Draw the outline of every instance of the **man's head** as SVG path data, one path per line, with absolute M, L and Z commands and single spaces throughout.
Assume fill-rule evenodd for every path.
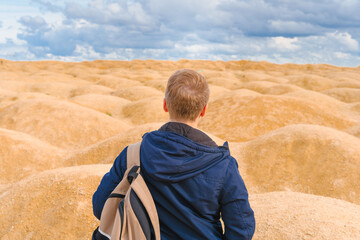
M 165 96 L 164 107 L 165 111 L 169 110 L 170 118 L 178 120 L 189 121 L 195 121 L 200 115 L 205 113 L 205 108 L 208 102 L 209 98 L 209 88 L 205 78 L 202 75 L 195 71 L 187 69 L 183 69 L 175 72 L 168 80 L 167 86 L 165 92 Z

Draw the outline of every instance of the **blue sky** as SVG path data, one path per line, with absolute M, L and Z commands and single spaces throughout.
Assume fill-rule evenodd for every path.
M 12 60 L 51 60 L 78 61 L 100 59 L 116 59 L 120 60 L 143 59 L 155 59 L 174 60 L 183 59 L 238 60 L 242 59 L 280 63 L 326 63 L 341 66 L 360 66 L 360 0 L 321 0 L 315 1 L 299 0 L 246 0 L 102 0 L 55 1 L 43 0 L 0 0 L 0 58 Z

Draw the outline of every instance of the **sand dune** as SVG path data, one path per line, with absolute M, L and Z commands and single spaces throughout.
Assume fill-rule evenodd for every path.
M 272 88 L 277 85 L 276 83 L 265 81 L 252 81 L 254 82 L 249 82 L 242 84 L 242 88 L 248 89 L 251 90 L 258 92 L 262 94 L 266 93 L 268 90 L 268 89 Z
M 91 196 L 97 187 L 100 177 L 110 169 L 111 165 L 102 165 L 101 164 L 84 166 L 58 169 L 44 172 L 38 175 L 33 176 L 18 182 L 9 190 L 0 195 L 0 214 L 2 219 L 0 223 L 0 235 L 2 240 L 20 239 L 90 239 L 92 231 L 96 228 L 98 223 L 92 215 L 91 206 Z
M 79 87 L 73 90 L 72 89 L 71 96 L 72 97 L 87 94 L 105 94 L 103 95 L 109 94 L 114 90 L 112 89 L 104 86 L 93 84 L 89 84 L 91 85 L 81 86 Z
M 132 123 L 137 125 L 155 122 L 165 122 L 168 120 L 168 116 L 163 110 L 163 97 L 153 97 L 140 100 L 136 101 L 124 106 L 123 111 L 124 117 L 131 119 Z
M 141 86 L 141 83 L 137 82 L 138 81 L 131 80 L 121 77 L 119 77 L 111 75 L 112 76 L 104 75 L 97 75 L 95 76 L 94 77 L 94 82 L 99 85 L 108 87 L 112 89 L 118 90 L 131 87 L 137 86 Z
M 359 239 L 360 233 L 360 206 L 343 201 L 325 197 L 299 193 L 293 192 L 272 192 L 263 194 L 254 194 L 251 198 L 257 221 L 257 225 L 256 232 L 253 239 L 258 240 L 269 239 L 267 240 L 290 239 L 306 239 L 327 240 L 331 239 L 342 240 L 355 240 Z
M 360 204 L 360 174 L 360 139 L 340 131 L 331 128 L 315 125 L 289 125 L 264 135 L 252 141 L 248 142 L 243 150 L 244 154 L 243 160 L 247 166 L 247 175 L 250 182 L 261 192 L 265 192 L 290 189 L 296 191 L 337 198 Z
M 309 90 L 320 91 L 326 90 L 332 88 L 336 87 L 336 81 L 331 79 L 322 77 L 317 75 L 301 74 L 302 75 L 291 77 L 289 77 L 290 83 L 295 85 Z
M 160 128 L 163 123 L 151 123 L 137 126 L 114 136 L 99 142 L 86 148 L 75 151 L 66 159 L 66 165 L 69 166 L 89 164 L 106 163 L 112 163 L 114 160 L 124 148 L 130 144 L 135 143 L 141 141 L 142 137 L 144 133 L 156 130 Z
M 277 84 L 273 85 L 265 90 L 265 94 L 277 95 L 281 95 L 282 94 L 294 92 L 302 90 L 302 88 L 289 84 Z
M 125 123 L 93 110 L 63 101 L 55 100 L 23 100 L 11 105 L 0 111 L 1 116 L 0 121 L 0 127 L 25 132 L 58 147 L 71 148 L 87 146 L 127 129 L 129 126 Z
M 0 184 L 4 184 L 16 182 L 30 175 L 49 169 L 61 166 L 61 161 L 64 157 L 64 152 L 60 149 L 24 133 L 0 128 Z
M 60 82 L 36 82 L 34 83 L 28 84 L 26 87 L 27 92 L 37 92 L 56 97 L 62 99 L 66 99 L 72 95 L 73 95 L 72 92 L 76 90 L 76 88 L 81 86 L 81 84 L 77 85 L 77 84 L 66 83 Z
M 83 94 L 85 95 L 76 96 L 70 99 L 68 99 L 72 102 L 88 108 L 90 108 L 116 118 L 121 119 L 123 118 L 122 113 L 123 107 L 130 103 L 132 101 L 119 97 L 100 94 Z
M 224 95 L 222 94 L 227 94 L 225 93 L 231 91 L 223 87 L 212 85 L 209 86 L 209 87 L 211 94 L 211 98 L 214 99 L 219 96 Z
M 359 114 L 360 117 L 360 103 L 356 103 L 351 105 L 351 109 Z
M 226 88 L 230 90 L 238 89 L 242 87 L 242 83 L 239 81 L 234 81 L 234 78 L 218 77 L 214 77 L 212 78 L 208 78 L 208 82 L 209 84 L 217 86 Z
M 1 78 L 0 81 L 0 89 L 5 90 L 10 90 L 16 92 L 22 92 L 26 91 L 28 85 L 26 82 L 15 80 L 14 81 L 10 80 L 6 80 L 6 76 L 4 79 L 2 75 L 2 80 Z M 1 73 L 2 74 L 3 76 L 3 73 Z
M 322 125 L 336 128 L 341 130 L 355 125 L 358 122 L 351 116 L 346 115 L 340 111 L 334 112 L 320 102 L 316 102 L 285 96 L 256 96 L 252 97 L 239 94 L 229 94 L 222 98 L 218 98 L 210 103 L 207 117 L 200 124 L 201 127 L 210 132 L 223 139 L 227 139 L 231 141 L 247 141 L 253 139 L 270 131 L 288 125 L 301 123 Z M 227 129 L 233 129 L 229 132 Z
M 141 86 L 134 86 L 136 87 L 132 87 L 120 89 L 112 93 L 113 95 L 130 100 L 131 101 L 135 101 L 150 97 L 159 96 L 159 97 L 163 97 L 163 92 L 157 90 L 151 87 Z
M 289 80 L 285 78 L 284 79 L 282 74 L 268 74 L 267 71 L 260 71 L 248 70 L 246 71 L 241 71 L 243 72 L 237 74 L 238 79 L 245 83 L 256 82 L 263 82 L 283 84 L 289 82 Z
M 254 239 L 274 239 L 278 240 L 299 239 L 360 239 L 360 200 L 360 81 L 360 68 L 349 68 L 326 65 L 271 64 L 267 62 L 235 61 L 195 61 L 191 60 L 169 61 L 140 60 L 130 61 L 96 61 L 76 63 L 66 63 L 58 61 L 14 62 L 0 59 L 0 217 L 0 239 L 88 239 L 98 223 L 92 213 L 91 197 L 102 177 L 121 150 L 129 144 L 139 141 L 144 133 L 157 129 L 168 120 L 167 114 L 163 112 L 162 107 L 167 78 L 175 71 L 182 68 L 190 68 L 198 71 L 208 78 L 211 94 L 207 113 L 200 123 L 200 129 L 206 132 L 220 145 L 229 140 L 231 153 L 238 161 L 240 171 L 250 194 L 250 202 L 255 211 L 257 222 L 257 228 Z
M 324 93 L 341 101 L 349 103 L 358 102 L 360 102 L 360 89 L 350 88 L 334 88 L 336 89 L 331 89 L 324 91 Z
M 346 132 L 356 137 L 360 138 L 360 124 L 356 125 L 347 129 L 343 130 Z
M 292 91 L 285 94 L 284 95 L 298 98 L 318 103 L 320 106 L 320 104 L 328 109 L 328 108 L 332 108 L 333 111 L 341 111 L 341 108 L 344 108 L 345 106 L 342 102 L 327 95 L 322 93 L 310 90 L 300 90 L 296 91 Z
M 9 106 L 13 105 L 19 101 L 34 100 L 45 100 L 43 101 L 51 100 L 55 100 L 58 98 L 43 93 L 33 92 L 26 92 L 18 93 L 6 90 L 0 90 L 1 92 L 0 111 L 4 109 Z
M 146 86 L 151 87 L 160 91 L 161 92 L 165 92 L 168 76 L 172 74 L 173 73 L 169 73 L 169 75 L 165 77 L 154 78 L 156 79 L 154 80 L 150 80 L 143 82 L 144 86 Z

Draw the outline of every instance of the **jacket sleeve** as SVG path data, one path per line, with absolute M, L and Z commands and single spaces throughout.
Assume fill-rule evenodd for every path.
M 236 161 L 232 156 L 225 177 L 224 185 L 223 190 L 221 197 L 221 212 L 225 227 L 225 239 L 239 239 L 246 240 L 251 239 L 255 231 L 255 220 L 254 213 L 250 206 L 248 199 L 248 193 L 243 180 L 238 170 L 238 166 Z
M 122 179 L 125 172 L 127 163 L 126 160 L 127 150 L 127 146 L 115 160 L 112 167 L 109 172 L 104 175 L 99 185 L 92 198 L 93 212 L 96 218 L 100 219 L 101 215 L 105 202 L 110 194 Z

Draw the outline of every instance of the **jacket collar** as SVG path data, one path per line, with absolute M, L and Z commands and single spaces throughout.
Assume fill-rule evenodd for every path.
M 209 147 L 217 147 L 218 145 L 207 135 L 203 132 L 186 124 L 177 122 L 169 122 L 165 124 L 158 130 L 160 131 L 173 132 L 183 136 L 193 141 Z

